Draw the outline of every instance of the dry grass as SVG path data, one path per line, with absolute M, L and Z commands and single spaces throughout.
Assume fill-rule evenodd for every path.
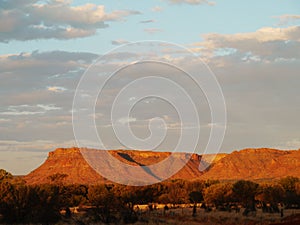
M 192 217 L 192 208 L 187 208 L 181 209 L 172 209 L 168 211 L 163 215 L 163 210 L 157 210 L 150 212 L 144 212 L 139 215 L 139 221 L 133 224 L 136 225 L 269 225 L 273 223 L 279 224 L 286 218 L 296 214 L 300 214 L 300 210 L 284 210 L 284 218 L 281 218 L 279 213 L 263 213 L 258 208 L 256 215 L 253 215 L 246 217 L 242 215 L 242 210 L 240 213 L 230 212 L 224 212 L 218 211 L 206 212 L 202 209 L 197 209 L 197 215 L 194 217 Z M 102 223 L 91 223 L 90 219 L 83 215 L 78 214 L 72 216 L 72 219 L 67 220 L 63 220 L 56 224 L 57 225 L 106 225 Z M 111 223 L 111 225 L 122 225 L 124 224 L 119 222 L 117 223 Z M 297 225 L 292 223 L 290 224 Z
M 246 217 L 242 215 L 242 212 L 238 213 L 232 212 L 222 212 L 218 211 L 206 212 L 202 209 L 197 209 L 197 215 L 194 217 L 192 217 L 192 209 L 190 208 L 179 209 L 172 209 L 167 211 L 164 215 L 163 210 L 157 210 L 150 212 L 144 212 L 139 215 L 139 221 L 133 224 L 138 225 L 199 225 L 263 225 L 268 225 L 271 223 L 278 223 L 283 220 L 278 213 L 263 213 L 259 209 L 256 214 Z M 85 221 L 88 221 L 81 217 L 77 219 L 82 221 L 82 224 L 74 222 L 76 220 L 65 222 L 61 221 L 58 225 L 70 224 L 79 225 L 87 224 L 96 225 L 102 225 L 102 223 L 98 223 L 92 224 Z M 284 210 L 284 218 L 300 212 L 300 210 Z M 117 223 L 115 224 L 121 225 L 121 223 Z M 76 219 L 76 215 L 74 218 Z
M 218 211 L 210 212 L 205 212 L 201 209 L 197 209 L 197 215 L 194 217 L 192 217 L 192 209 L 185 208 L 187 209 L 175 209 L 169 210 L 164 216 L 161 211 L 153 212 L 149 215 L 145 215 L 145 221 L 140 221 L 134 224 L 139 225 L 161 225 L 165 224 L 176 225 L 241 225 L 267 225 L 271 223 L 277 222 L 278 223 L 282 221 L 282 219 L 278 213 L 263 213 L 259 209 L 256 214 L 246 217 L 242 215 L 242 212 L 238 213 L 232 212 L 222 212 Z M 286 217 L 300 212 L 300 210 L 285 210 L 284 217 Z

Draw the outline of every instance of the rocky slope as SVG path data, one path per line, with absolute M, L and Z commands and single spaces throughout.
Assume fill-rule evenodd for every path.
M 185 166 L 169 179 L 183 179 L 187 180 L 202 179 L 237 180 L 238 179 L 271 179 L 283 177 L 290 175 L 300 177 L 300 150 L 290 151 L 284 151 L 272 149 L 246 149 L 241 151 L 236 151 L 230 154 L 205 155 L 201 156 L 196 154 L 186 153 L 177 153 L 176 156 L 181 160 L 189 159 Z M 52 175 L 59 174 L 63 174 L 67 175 L 63 179 L 63 183 L 76 183 L 85 184 L 108 183 L 109 181 L 101 176 L 90 166 L 82 155 L 80 149 L 76 148 L 71 148 L 67 149 L 61 148 L 49 153 L 46 161 L 38 168 L 26 176 L 24 178 L 28 184 L 50 183 Z M 136 166 L 140 177 L 152 177 L 156 175 L 155 171 L 144 170 L 140 166 L 148 165 L 152 165 L 165 159 L 172 153 L 166 152 L 136 151 L 129 150 L 110 150 L 109 153 L 115 158 L 129 165 Z M 96 157 L 98 164 L 114 167 L 109 161 Z M 88 150 L 92 159 L 101 151 L 97 150 Z M 124 176 L 129 177 L 136 176 L 136 174 L 130 174 L 129 170 Z M 167 171 L 167 168 L 162 168 L 162 171 Z M 114 168 L 117 173 L 119 168 Z M 212 164 L 207 169 L 210 162 Z
M 286 151 L 271 149 L 261 148 L 263 149 L 247 149 L 239 151 L 235 151 L 220 160 L 213 165 L 206 173 L 201 176 L 201 179 L 217 179 L 222 180 L 227 179 L 231 180 L 244 179 L 272 179 L 281 178 L 287 176 L 291 176 L 300 177 L 300 150 Z
M 59 148 L 54 151 L 49 153 L 47 160 L 39 167 L 26 176 L 24 178 L 28 184 L 51 183 L 51 176 L 58 174 L 66 174 L 67 176 L 63 178 L 63 182 L 68 183 L 94 184 L 101 183 L 107 183 L 109 181 L 101 176 L 90 166 L 82 155 L 80 148 L 68 148 L 70 149 Z M 141 166 L 153 165 L 167 158 L 172 153 L 168 152 L 135 151 L 131 150 L 110 150 L 109 153 L 115 158 L 124 163 L 137 167 L 138 176 L 147 178 L 147 177 L 155 176 L 155 172 L 141 169 Z M 204 158 L 201 162 L 201 156 L 189 153 L 177 153 L 176 156 L 183 160 L 190 158 L 184 167 L 169 179 L 198 179 L 203 173 L 203 171 L 199 170 L 199 166 L 204 167 L 214 158 L 213 155 L 207 155 L 207 159 Z M 96 159 L 98 164 L 105 164 L 116 172 L 123 172 L 117 168 L 116 168 L 109 164 L 110 162 L 100 157 L 97 153 L 101 153 L 101 150 L 88 150 L 90 157 Z M 123 176 L 126 177 L 132 177 L 137 175 L 129 172 Z M 221 158 L 219 157 L 215 159 Z

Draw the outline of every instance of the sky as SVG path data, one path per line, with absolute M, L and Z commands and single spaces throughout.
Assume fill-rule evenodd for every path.
M 299 118 L 300 106 L 300 2 L 293 0 L 240 1 L 236 0 L 219 1 L 199 0 L 131 0 L 115 1 L 50 0 L 46 1 L 28 0 L 0 0 L 0 167 L 16 174 L 26 174 L 36 168 L 46 159 L 48 152 L 60 147 L 76 146 L 72 122 L 72 106 L 76 88 L 87 69 L 101 57 L 113 50 L 118 54 L 105 58 L 106 65 L 100 68 L 106 76 L 113 65 L 121 66 L 131 62 L 138 56 L 130 54 L 130 50 L 125 44 L 153 40 L 163 43 L 173 43 L 190 51 L 207 65 L 215 76 L 222 90 L 226 106 L 227 120 L 225 137 L 220 149 L 209 149 L 208 153 L 225 152 L 229 153 L 235 150 L 264 147 L 284 149 L 300 149 L 300 122 Z M 212 124 L 205 95 L 199 96 L 192 83 L 186 80 L 179 71 L 156 64 L 150 68 L 137 66 L 119 73 L 103 91 L 104 99 L 96 103 L 95 123 L 107 149 L 124 149 L 128 147 L 116 139 L 111 124 L 110 111 L 114 98 L 124 85 L 137 78 L 150 76 L 154 73 L 165 72 L 188 90 L 201 117 L 201 139 L 195 150 L 198 154 L 202 152 L 212 126 L 218 127 L 218 122 Z M 115 118 L 119 126 L 130 124 L 132 131 L 141 138 L 147 138 L 149 131 L 148 123 L 154 118 L 161 117 L 169 128 L 165 139 L 156 150 L 173 150 L 180 133 L 178 112 L 161 99 L 146 98 L 137 104 L 130 116 Z M 180 51 L 176 52 L 166 48 L 164 54 L 155 56 L 155 60 L 167 59 L 178 66 L 197 71 L 199 62 L 188 57 Z M 138 50 L 147 56 L 149 48 Z M 136 89 L 136 94 L 145 87 L 141 86 Z

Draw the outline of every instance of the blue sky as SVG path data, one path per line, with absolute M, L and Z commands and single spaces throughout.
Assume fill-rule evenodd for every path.
M 272 147 L 284 149 L 300 149 L 299 121 L 298 116 L 300 109 L 299 95 L 300 43 L 300 5 L 298 1 L 292 0 L 241 1 L 235 0 L 222 1 L 190 0 L 141 0 L 103 1 L 55 0 L 47 1 L 27 0 L 0 0 L 0 167 L 17 174 L 28 173 L 44 161 L 48 152 L 58 147 L 67 147 L 75 145 L 72 123 L 72 103 L 76 87 L 85 70 L 101 55 L 125 43 L 147 40 L 156 40 L 180 44 L 197 54 L 207 63 L 216 76 L 222 88 L 227 108 L 227 131 L 220 152 L 228 152 L 249 147 Z M 170 126 L 172 134 L 178 137 L 178 120 L 171 109 L 162 107 L 160 102 L 148 101 L 129 118 L 134 130 L 144 138 L 149 133 L 146 122 L 160 113 L 149 113 L 150 109 L 157 106 L 165 111 L 163 117 Z M 99 103 L 97 122 L 108 148 L 127 148 L 112 138 L 113 132 L 107 129 L 109 121 L 109 103 Z M 177 61 L 169 52 L 165 57 L 171 58 L 180 65 L 188 65 L 191 69 L 195 68 L 194 62 L 184 57 Z M 204 112 L 203 136 L 207 137 L 211 123 Z M 166 141 L 161 148 L 165 150 L 173 149 L 174 142 Z M 128 63 L 130 56 L 123 58 L 116 58 L 118 65 Z M 112 85 L 106 91 L 111 94 L 124 80 L 120 79 L 118 85 Z M 127 75 L 129 80 L 142 75 L 138 73 Z M 203 149 L 201 144 L 197 149 L 198 154 Z M 119 123 L 123 124 L 125 118 L 120 118 Z M 154 105 L 148 109 L 149 102 Z
M 140 14 L 127 17 L 117 22 L 108 22 L 109 28 L 99 29 L 96 35 L 89 37 L 78 39 L 62 41 L 53 39 L 25 41 L 26 42 L 12 41 L 9 43 L 0 43 L 0 49 L 1 53 L 6 54 L 24 52 L 30 52 L 35 50 L 46 51 L 58 50 L 73 51 L 86 51 L 100 54 L 109 50 L 112 48 L 111 41 L 121 39 L 132 41 L 147 40 L 161 40 L 184 44 L 196 42 L 201 40 L 201 34 L 214 33 L 230 34 L 244 32 L 253 32 L 262 27 L 277 27 L 279 22 L 279 16 L 286 14 L 293 15 L 299 13 L 299 3 L 293 0 L 287 1 L 278 0 L 274 1 L 269 0 L 261 1 L 246 2 L 229 0 L 230 1 L 214 1 L 216 5 L 201 4 L 197 5 L 185 4 L 171 4 L 167 1 L 140 1 L 134 0 L 129 3 L 126 1 L 116 1 L 73 1 L 72 5 L 77 6 L 83 5 L 88 3 L 99 4 L 104 4 L 106 12 L 111 12 L 117 10 L 135 10 L 140 12 Z M 150 34 L 144 31 L 146 28 L 155 28 L 162 30 L 156 33 Z M 158 12 L 152 11 L 156 7 L 160 7 L 162 10 Z M 155 21 L 151 23 L 140 23 L 149 20 Z

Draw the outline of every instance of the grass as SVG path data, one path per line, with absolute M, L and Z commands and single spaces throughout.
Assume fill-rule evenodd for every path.
M 192 208 L 178 208 L 176 209 L 170 209 L 164 213 L 162 209 L 156 210 L 149 212 L 150 211 L 139 212 L 139 221 L 133 224 L 136 225 L 267 225 L 276 224 L 280 225 L 282 221 L 288 221 L 285 218 L 291 218 L 297 214 L 300 220 L 300 209 L 296 210 L 285 210 L 283 219 L 281 218 L 279 213 L 264 213 L 259 209 L 257 210 L 256 215 L 253 215 L 246 217 L 242 215 L 243 209 L 241 212 L 237 213 L 233 211 L 231 212 L 216 211 L 206 212 L 202 209 L 197 209 L 196 216 L 192 216 Z M 82 214 L 73 214 L 71 219 L 63 219 L 55 225 L 106 225 L 103 223 L 98 222 L 94 223 L 86 215 L 81 213 Z M 120 221 L 115 223 L 111 223 L 110 225 L 124 225 Z M 293 222 L 289 222 L 284 224 L 293 225 L 297 225 Z
M 179 208 L 177 209 L 170 209 L 164 215 L 163 210 L 155 210 L 151 212 L 146 212 L 140 213 L 138 222 L 134 223 L 134 225 L 198 225 L 268 225 L 274 223 L 279 223 L 283 220 L 278 213 L 262 213 L 262 211 L 258 209 L 256 215 L 253 215 L 246 217 L 242 215 L 243 209 L 240 213 L 230 212 L 214 211 L 210 212 L 206 212 L 202 209 L 197 209 L 197 213 L 195 217 L 192 217 L 192 208 Z M 73 215 L 73 219 L 68 220 L 59 222 L 57 225 L 63 225 L 67 224 L 76 225 L 105 225 L 102 223 L 92 223 L 88 222 L 88 218 L 84 218 L 84 215 Z M 300 210 L 284 210 L 284 218 L 293 215 L 297 213 L 300 214 Z M 112 225 L 116 224 L 120 225 L 123 224 L 119 222 L 117 223 L 111 223 Z

